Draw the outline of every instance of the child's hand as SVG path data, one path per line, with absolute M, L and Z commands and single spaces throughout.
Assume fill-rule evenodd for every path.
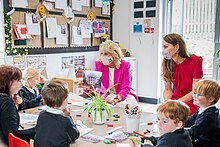
M 146 140 L 145 139 L 144 144 L 148 144 L 153 146 L 152 142 L 150 140 Z
M 21 97 L 17 94 L 15 95 L 14 96 L 14 103 L 17 105 L 21 104 L 23 101 Z
M 69 107 L 66 107 L 64 110 L 63 108 L 64 116 L 70 116 L 70 111 L 71 111 Z
M 140 142 L 141 141 L 141 138 L 140 137 L 131 136 L 131 137 L 129 137 L 129 143 L 131 145 L 131 147 L 136 147 L 139 144 L 136 141 Z M 137 140 L 135 141 L 135 140 Z

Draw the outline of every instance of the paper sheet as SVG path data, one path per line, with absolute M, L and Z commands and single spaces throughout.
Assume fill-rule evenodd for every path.
M 62 26 L 58 25 L 58 30 L 56 40 L 56 44 L 62 44 L 67 45 L 67 37 L 66 32 L 67 30 L 65 25 L 60 25 Z
M 82 1 L 80 0 L 72 0 L 72 10 L 78 11 L 82 11 Z
M 85 104 L 90 102 L 90 100 L 84 98 L 74 93 L 70 92 L 68 96 L 68 103 L 71 103 L 71 105 L 80 106 L 85 106 Z
M 95 0 L 95 7 L 102 7 L 102 0 Z
M 36 35 L 40 35 L 41 34 L 40 27 L 40 23 L 38 19 L 38 16 L 34 14 L 26 13 L 26 22 L 27 30 L 28 34 Z
M 102 14 L 105 15 L 110 15 L 110 0 L 101 0 L 103 1 L 102 10 Z
M 81 0 L 82 4 L 82 6 L 90 6 L 90 0 Z
M 27 0 L 12 0 L 12 7 L 26 8 L 28 5 L 28 4 Z
M 118 143 L 117 142 L 116 147 L 131 147 L 130 144 L 126 143 L 128 144 L 124 144 Z
M 19 113 L 20 119 L 20 124 L 30 123 L 37 122 L 38 116 L 38 115 L 23 113 Z
M 81 27 L 82 33 L 82 38 L 91 38 L 92 28 L 92 24 L 90 20 L 80 20 L 79 28 L 80 27 Z
M 55 8 L 58 9 L 65 9 L 67 6 L 67 0 L 55 0 Z
M 46 18 L 47 31 L 47 35 L 49 35 L 46 37 L 51 38 L 56 38 L 57 36 L 58 28 L 57 30 L 58 26 L 57 28 L 57 23 L 56 18 Z
M 73 33 L 72 38 L 72 44 L 78 45 L 82 45 L 83 43 L 82 35 L 81 31 L 81 27 L 72 26 L 72 35 Z

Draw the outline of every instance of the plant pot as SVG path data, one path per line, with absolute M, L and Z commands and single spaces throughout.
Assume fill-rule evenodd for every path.
M 93 123 L 98 124 L 104 124 L 106 121 L 107 115 L 105 110 L 103 110 L 102 113 L 102 117 L 101 119 L 100 112 L 101 111 L 96 111 L 96 117 L 95 115 L 95 111 L 92 111 L 92 115 Z

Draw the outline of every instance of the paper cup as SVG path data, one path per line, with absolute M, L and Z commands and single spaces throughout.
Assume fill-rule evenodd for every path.
M 126 112 L 125 116 L 126 114 L 126 123 L 127 131 L 129 132 L 138 131 L 139 129 L 140 119 L 140 115 L 141 117 L 140 113 L 138 114 L 127 114 Z

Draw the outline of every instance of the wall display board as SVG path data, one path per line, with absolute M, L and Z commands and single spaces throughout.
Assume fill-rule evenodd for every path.
M 104 34 L 109 34 L 111 40 L 112 38 L 112 11 L 109 16 L 109 14 L 106 8 L 108 8 L 108 0 L 105 3 L 103 7 L 95 7 L 95 0 L 83 0 L 79 1 L 75 0 L 56 0 L 52 1 L 48 0 L 4 0 L 4 13 L 10 16 L 10 21 L 11 29 L 10 33 L 11 39 L 11 48 L 14 50 L 28 50 L 28 54 L 46 54 L 59 53 L 78 52 L 93 51 L 97 51 L 100 43 L 100 39 L 99 35 Z M 95 29 L 93 24 L 97 22 L 101 22 L 103 28 L 98 33 L 94 31 Z M 102 8 L 106 9 L 104 14 Z M 8 20 L 4 22 L 7 24 Z M 10 54 L 6 52 L 9 56 Z

